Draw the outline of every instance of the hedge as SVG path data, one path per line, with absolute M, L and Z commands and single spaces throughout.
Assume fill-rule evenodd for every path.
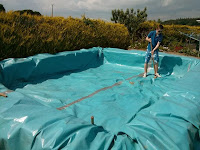
M 130 44 L 130 39 L 129 34 L 127 29 L 124 25 L 106 22 L 99 20 L 94 20 L 88 19 L 84 17 L 82 19 L 69 17 L 68 18 L 58 17 L 37 16 L 33 16 L 25 14 L 21 15 L 15 12 L 10 12 L 6 13 L 0 13 L 0 59 L 10 58 L 10 57 L 14 58 L 25 57 L 33 55 L 40 53 L 49 53 L 54 54 L 58 52 L 64 51 L 68 51 L 77 50 L 83 48 L 89 48 L 98 46 L 103 47 L 113 47 L 127 49 Z

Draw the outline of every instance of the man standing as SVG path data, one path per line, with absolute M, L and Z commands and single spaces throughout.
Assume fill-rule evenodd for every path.
M 147 69 L 148 63 L 152 56 L 153 54 L 154 64 L 155 77 L 161 77 L 158 73 L 158 67 L 159 57 L 158 53 L 160 44 L 162 41 L 163 37 L 161 33 L 162 33 L 163 27 L 162 25 L 158 25 L 158 28 L 157 26 L 156 30 L 150 32 L 146 38 L 146 39 L 149 43 L 148 44 L 147 50 L 145 58 L 144 70 L 144 74 L 143 77 L 146 77 L 147 75 Z

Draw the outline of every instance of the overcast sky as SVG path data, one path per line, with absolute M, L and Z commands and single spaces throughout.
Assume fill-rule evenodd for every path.
M 54 16 L 61 16 L 66 17 L 70 16 L 75 17 L 81 17 L 85 13 L 86 16 L 90 18 L 98 18 L 110 21 L 111 15 L 111 10 L 115 9 L 119 9 L 134 8 L 134 10 L 140 9 L 144 9 L 144 7 L 147 7 L 148 20 L 152 19 L 156 20 L 160 18 L 162 20 L 181 18 L 192 17 L 200 17 L 200 0 L 0 0 L 0 4 L 3 4 L 6 10 L 6 11 L 13 10 L 17 10 L 30 9 L 35 11 L 39 11 L 42 15 L 46 15 L 51 16 L 51 4 L 54 4 Z

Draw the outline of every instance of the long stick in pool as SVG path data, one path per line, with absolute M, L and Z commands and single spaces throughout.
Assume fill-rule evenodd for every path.
M 156 74 L 155 70 L 155 66 L 153 54 L 151 57 L 153 62 L 154 71 Z M 150 41 L 151 48 L 151 52 L 152 50 L 152 43 Z

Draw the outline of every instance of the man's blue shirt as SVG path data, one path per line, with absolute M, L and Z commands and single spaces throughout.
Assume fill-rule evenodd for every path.
M 158 36 L 156 36 L 156 30 L 153 30 L 155 31 L 151 31 L 148 35 L 148 38 L 151 38 L 152 42 L 152 49 L 156 46 L 159 41 L 161 43 L 163 38 L 162 34 L 158 34 Z M 148 51 L 151 51 L 151 46 L 149 42 L 148 47 Z

